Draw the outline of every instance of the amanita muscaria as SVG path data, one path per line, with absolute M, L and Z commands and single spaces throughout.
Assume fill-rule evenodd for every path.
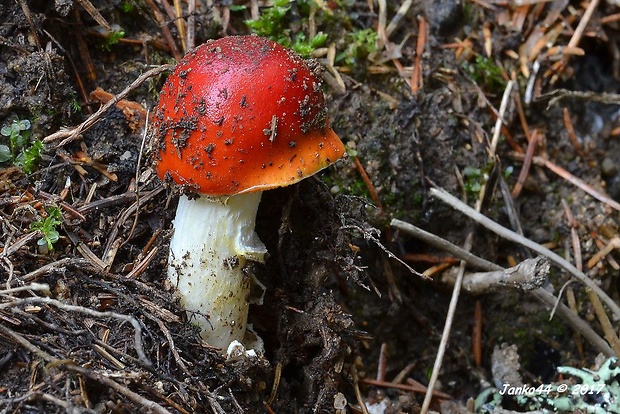
M 325 168 L 343 156 L 345 147 L 330 126 L 320 80 L 311 66 L 295 53 L 269 40 L 255 36 L 232 36 L 205 43 L 188 53 L 169 76 L 160 94 L 151 126 L 156 171 L 161 179 L 181 186 L 184 194 L 180 197 L 170 247 L 168 278 L 179 291 L 182 304 L 202 330 L 202 337 L 212 345 L 225 348 L 234 340 L 243 342 L 247 321 L 250 278 L 244 271 L 248 261 L 264 262 L 267 249 L 253 230 L 262 191 L 293 184 Z

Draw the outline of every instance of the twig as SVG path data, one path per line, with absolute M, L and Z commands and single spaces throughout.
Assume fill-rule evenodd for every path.
M 591 0 L 582 16 L 580 21 L 564 51 L 564 59 L 556 62 L 547 73 L 556 72 L 551 79 L 551 84 L 555 84 L 560 77 L 560 74 L 566 67 L 571 54 L 583 54 L 584 52 L 577 47 L 582 37 L 583 33 L 600 1 L 598 0 Z
M 482 329 L 483 325 L 482 318 L 482 307 L 481 303 L 478 298 L 475 303 L 474 310 L 474 321 L 472 331 L 472 351 L 474 363 L 475 367 L 480 367 L 482 360 Z
M 340 228 L 344 230 L 350 229 L 359 231 L 363 236 L 365 240 L 371 241 L 378 247 L 382 250 L 391 258 L 397 261 L 405 267 L 410 272 L 424 279 L 428 279 L 428 277 L 421 273 L 415 270 L 384 246 L 381 242 L 373 232 L 356 225 L 348 225 Z
M 523 185 L 529 173 L 530 168 L 533 156 L 535 151 L 538 144 L 538 134 L 535 128 L 530 137 L 526 151 L 521 169 L 516 183 L 512 191 L 511 195 L 513 199 L 518 198 L 523 187 Z
M 65 367 L 66 370 L 74 372 L 89 378 L 109 387 L 128 398 L 139 406 L 150 410 L 159 414 L 172 414 L 167 410 L 155 402 L 145 398 L 126 387 L 101 374 L 86 368 L 76 365 L 71 360 L 61 360 L 49 354 L 38 347 L 16 332 L 0 324 L 0 333 L 16 342 L 23 348 L 42 359 L 50 365 L 58 367 Z
M 15 242 L 9 246 L 5 247 L 3 251 L 0 254 L 0 258 L 7 258 L 34 239 L 42 236 L 39 231 L 33 231 L 22 236 Z
M 423 16 L 419 16 L 418 19 L 419 23 L 418 32 L 418 37 L 416 45 L 416 52 L 415 56 L 414 61 L 413 71 L 411 79 L 411 87 L 412 93 L 417 94 L 417 93 L 422 85 L 422 80 L 421 73 L 422 75 L 421 61 L 426 41 L 426 21 Z
M 121 92 L 105 104 L 101 106 L 97 112 L 96 112 L 83 122 L 77 126 L 72 128 L 62 128 L 58 131 L 44 138 L 43 143 L 49 143 L 60 139 L 64 139 L 56 147 L 60 147 L 78 138 L 83 133 L 95 125 L 100 119 L 104 113 L 117 104 L 120 100 L 125 98 L 128 94 L 141 85 L 144 81 L 165 71 L 172 69 L 173 65 L 163 65 L 152 69 L 142 74 Z
M 381 345 L 380 350 L 377 369 L 377 374 L 376 379 L 379 381 L 383 381 L 385 380 L 387 360 L 387 343 L 383 342 Z
M 382 205 L 381 201 L 373 184 L 359 159 L 360 158 L 356 156 L 352 157 L 354 161 L 356 168 L 362 179 L 366 187 L 370 194 L 371 198 L 381 212 L 382 216 L 384 213 L 384 209 Z
M 106 258 L 105 263 L 106 266 L 111 266 L 115 256 L 115 248 L 117 251 L 123 241 L 122 239 L 116 239 L 121 228 L 135 211 L 136 212 L 141 205 L 146 205 L 147 202 L 166 189 L 161 185 L 150 191 L 145 193 L 138 198 L 138 200 L 124 210 L 117 219 L 114 226 L 110 231 L 108 235 L 108 240 L 105 246 L 103 257 Z
M 29 352 L 37 356 L 43 360 L 49 363 L 59 361 L 58 359 L 44 351 L 29 341 L 21 335 L 15 332 L 2 324 L 0 324 L 0 332 L 6 337 L 8 337 L 25 349 Z
M 491 57 L 493 53 L 492 46 L 493 45 L 492 38 L 491 26 L 488 20 L 483 24 L 482 28 L 484 40 L 484 48 L 486 56 L 486 57 L 490 58 Z
M 268 406 L 273 405 L 273 404 L 276 400 L 277 395 L 280 384 L 282 371 L 282 363 L 278 362 L 276 365 L 274 373 L 274 378 L 271 391 L 269 397 L 267 401 Z
M 620 238 L 616 237 L 609 241 L 609 243 L 603 248 L 598 251 L 587 263 L 587 267 L 590 269 L 594 267 L 597 263 L 610 253 L 613 249 L 620 249 Z
M 68 266 L 82 266 L 90 263 L 89 261 L 84 259 L 78 258 L 64 258 L 57 261 L 44 265 L 25 275 L 18 278 L 21 282 L 30 282 L 50 272 L 55 271 L 60 271 Z
M 617 356 L 609 344 L 593 331 L 589 324 L 582 320 L 578 315 L 565 305 L 558 301 L 558 298 L 544 289 L 538 289 L 532 292 L 535 297 L 543 302 L 550 308 L 557 306 L 556 313 L 570 324 L 578 332 L 603 354 L 608 357 Z
M 152 261 L 155 257 L 158 251 L 158 247 L 156 246 L 151 250 L 137 263 L 133 267 L 130 272 L 127 273 L 126 278 L 136 278 L 146 270 Z
M 498 115 L 494 129 L 492 138 L 490 148 L 491 159 L 493 159 L 495 154 L 501 131 L 501 128 L 504 122 L 504 115 L 507 109 L 507 107 L 510 101 L 510 98 L 513 88 L 514 83 L 511 79 L 507 84 L 505 88 L 500 106 Z
M 31 35 L 38 49 L 41 50 L 42 46 L 40 38 L 37 29 L 38 25 L 35 25 L 30 9 L 28 5 L 28 2 L 24 0 L 17 1 L 20 5 L 25 18 L 29 25 L 31 30 Z
M 542 287 L 549 273 L 550 267 L 549 262 L 545 257 L 538 257 L 524 260 L 515 266 L 510 268 L 486 272 L 470 273 L 465 276 L 463 283 L 463 289 L 472 294 L 480 294 L 502 288 L 511 288 L 526 292 Z
M 499 182 L 499 188 L 501 193 L 505 204 L 504 206 L 504 210 L 508 217 L 509 222 L 512 229 L 519 234 L 524 235 L 523 231 L 514 202 L 514 200 L 511 195 L 511 193 L 506 180 L 500 177 Z
M 578 154 L 583 157 L 582 146 L 577 137 L 571 120 L 569 111 L 567 107 L 563 107 L 562 109 L 565 128 L 568 134 L 570 140 Z
M 142 328 L 139 322 L 135 317 L 108 311 L 102 312 L 80 306 L 66 304 L 54 299 L 46 297 L 30 297 L 18 299 L 7 303 L 0 304 L 0 309 L 4 309 L 26 304 L 40 304 L 51 305 L 63 310 L 70 312 L 76 312 L 99 318 L 112 318 L 121 320 L 125 322 L 129 322 L 134 328 L 134 348 L 140 360 L 145 366 L 149 367 L 154 366 L 145 355 L 142 345 Z
M 402 383 L 405 378 L 415 369 L 416 365 L 415 363 L 410 363 L 404 367 L 394 378 L 391 382 L 394 383 Z
M 586 293 L 593 307 L 604 333 L 605 338 L 614 350 L 616 355 L 620 355 L 620 341 L 602 305 L 598 296 L 590 289 L 586 289 Z M 574 218 L 567 202 L 562 198 L 562 203 L 564 207 L 571 231 L 571 236 L 573 247 L 575 265 L 581 272 L 582 268 L 582 259 L 581 248 L 579 240 L 579 236 L 577 230 L 579 224 Z
M 50 292 L 50 287 L 48 284 L 32 283 L 32 284 L 24 286 L 2 290 L 0 290 L 0 295 L 8 295 L 21 292 L 30 290 L 35 291 Z
M 405 0 L 399 8 L 397 12 L 385 29 L 386 36 L 388 37 L 397 29 L 398 25 L 402 19 L 407 13 L 413 4 L 413 0 Z
M 196 16 L 195 17 L 196 10 L 196 0 L 188 0 L 188 7 L 187 30 L 187 49 L 190 50 L 195 47 Z
M 578 187 L 595 198 L 616 210 L 620 211 L 620 203 L 619 203 L 605 194 L 595 189 L 588 184 L 586 182 L 575 176 L 563 168 L 540 156 L 533 156 L 532 161 L 537 165 L 545 167 L 574 185 Z M 522 154 L 513 153 L 512 156 L 517 159 L 522 160 L 524 159 L 524 155 Z
M 38 194 L 40 198 L 46 201 L 51 201 L 59 205 L 63 210 L 63 211 L 82 222 L 86 222 L 86 218 L 78 211 L 72 206 L 66 202 L 62 200 L 59 196 L 54 194 L 50 194 L 44 191 L 40 190 Z
M 577 46 L 580 41 L 584 31 L 592 16 L 599 3 L 599 0 L 591 0 L 591 1 L 583 15 L 569 42 L 567 46 L 572 48 Z
M 494 263 L 478 257 L 444 239 L 420 229 L 413 225 L 393 218 L 391 224 L 392 226 L 419 239 L 424 241 L 433 246 L 447 251 L 455 257 L 466 261 L 471 265 L 483 270 L 491 271 L 496 270 L 501 270 L 502 267 Z M 585 322 L 575 313 L 562 303 L 552 294 L 543 289 L 536 289 L 532 293 L 536 298 L 552 309 L 557 306 L 556 313 L 600 351 L 607 356 L 614 356 L 615 354 L 609 345 Z
M 618 337 L 615 332 L 615 329 L 610 320 L 605 310 L 602 305 L 598 296 L 590 289 L 586 287 L 586 292 L 595 312 L 603 330 L 604 336 L 607 341 L 611 346 L 614 351 L 616 356 L 620 356 L 620 341 Z
M 96 381 L 113 389 L 137 404 L 138 407 L 160 414 L 172 414 L 171 412 L 156 402 L 149 400 L 136 393 L 128 388 L 105 376 L 97 372 L 74 364 L 69 364 L 66 368 L 70 371 L 75 372 Z
M 388 288 L 390 299 L 394 300 L 398 303 L 403 303 L 402 295 L 399 288 L 394 275 L 391 264 L 388 258 L 384 256 L 381 256 L 381 262 L 383 266 L 383 270 L 386 281 Z M 390 234 L 390 229 L 386 227 L 385 234 L 390 240 L 391 236 L 387 236 Z
M 151 10 L 162 32 L 167 43 L 170 48 L 174 58 L 177 62 L 181 60 L 182 55 L 179 51 L 175 41 L 170 30 L 167 26 L 163 15 L 153 0 L 145 0 L 146 3 Z
M 174 0 L 175 22 L 181 42 L 182 48 L 184 53 L 188 52 L 187 42 L 187 38 L 185 22 L 182 18 L 183 13 L 181 4 L 180 0 Z
M 527 141 L 530 142 L 530 131 L 525 114 L 518 87 L 514 89 L 514 100 L 516 105 L 517 111 L 521 125 Z M 513 81 L 516 80 L 516 74 L 513 78 Z
M 428 390 L 426 387 L 400 383 L 383 381 L 378 380 L 369 378 L 364 378 L 359 380 L 360 383 L 386 388 L 391 388 L 414 393 L 424 393 Z M 453 399 L 454 397 L 448 394 L 438 391 L 434 391 L 433 394 L 434 397 L 438 397 L 444 399 Z
M 85 258 L 92 267 L 100 270 L 105 268 L 105 263 L 100 259 L 95 254 L 88 246 L 87 244 L 79 240 L 78 236 L 73 232 L 65 228 L 65 233 L 71 242 L 76 248 L 79 253 Z
M 166 338 L 169 348 L 172 353 L 175 360 L 177 364 L 185 374 L 189 377 L 191 377 L 191 374 L 182 359 L 176 347 L 171 334 L 167 328 L 163 321 L 153 315 L 148 315 L 148 318 L 155 321 Z
M 607 93 L 603 93 L 575 91 L 563 89 L 556 89 L 551 92 L 539 96 L 535 101 L 543 101 L 548 99 L 547 110 L 552 106 L 564 99 L 568 98 L 584 100 L 612 105 L 616 105 L 620 104 L 620 94 Z
M 504 227 L 478 212 L 444 190 L 438 187 L 434 187 L 429 190 L 431 195 L 438 198 L 458 211 L 466 215 L 478 223 L 500 236 L 506 239 L 522 245 L 548 258 L 594 291 L 611 310 L 615 318 L 620 319 L 620 307 L 593 281 L 586 275 L 560 256 L 548 249 Z
M 362 396 L 359 386 L 360 379 L 358 373 L 356 364 L 351 364 L 351 375 L 353 383 L 355 395 L 359 405 L 360 409 L 363 414 L 369 414 L 368 410 Z
M 377 27 L 377 33 L 380 44 L 380 49 L 384 47 L 392 62 L 402 78 L 411 89 L 411 82 L 409 77 L 404 76 L 405 70 L 403 66 L 394 53 L 394 44 L 389 41 L 389 35 L 387 32 L 386 24 L 387 18 L 387 0 L 377 0 L 379 8 Z
M 419 239 L 447 252 L 456 258 L 468 262 L 470 265 L 483 270 L 501 270 L 502 268 L 494 263 L 481 258 L 465 250 L 438 236 L 424 230 L 412 224 L 396 219 L 392 219 L 390 225 L 403 232 Z
M 77 0 L 77 1 L 97 23 L 103 27 L 108 30 L 112 30 L 111 26 L 101 14 L 95 6 L 88 0 Z
M 148 133 L 149 125 L 149 111 L 147 111 L 146 122 L 142 137 L 141 144 L 136 165 L 135 175 L 136 189 L 135 194 L 136 202 L 135 200 L 136 207 L 135 209 L 136 213 L 129 233 L 123 242 L 120 244 L 119 249 L 125 245 L 133 236 L 138 223 L 140 206 L 140 187 L 136 184 L 140 182 L 139 181 L 141 164 Z M 179 5 L 178 6 L 180 11 L 180 4 L 175 0 L 175 6 Z
M 124 193 L 116 195 L 112 195 L 102 199 L 94 200 L 96 201 L 87 202 L 76 209 L 83 214 L 87 214 L 91 211 L 95 210 L 101 210 L 113 206 L 119 205 L 134 200 L 136 196 L 135 192 L 130 190 Z

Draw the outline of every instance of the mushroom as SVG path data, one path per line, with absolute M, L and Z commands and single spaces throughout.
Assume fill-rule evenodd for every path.
M 175 68 L 162 88 L 150 130 L 154 143 L 154 163 L 158 176 L 181 187 L 182 191 L 173 225 L 174 231 L 170 244 L 168 279 L 178 290 L 182 304 L 201 329 L 201 336 L 211 345 L 226 349 L 233 340 L 244 342 L 249 304 L 250 276 L 245 269 L 248 261 L 264 263 L 267 250 L 254 231 L 256 215 L 263 191 L 293 184 L 322 170 L 343 156 L 345 147 L 330 126 L 320 80 L 316 73 L 318 65 L 304 61 L 300 56 L 276 43 L 258 36 L 230 36 L 203 44 L 188 53 Z

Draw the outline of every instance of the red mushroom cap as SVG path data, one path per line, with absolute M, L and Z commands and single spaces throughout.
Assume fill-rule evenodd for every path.
M 256 36 L 232 36 L 205 43 L 187 54 L 168 78 L 160 94 L 151 128 L 156 144 L 155 164 L 158 175 L 163 179 L 189 186 L 192 191 L 208 195 L 229 195 L 269 189 L 292 184 L 321 170 L 343 156 L 345 149 L 339 138 L 330 127 L 320 81 L 303 59 L 275 42 Z

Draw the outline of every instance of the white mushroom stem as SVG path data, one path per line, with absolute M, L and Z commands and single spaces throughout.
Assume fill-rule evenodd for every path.
M 171 241 L 168 274 L 169 281 L 177 288 L 181 298 L 181 303 L 189 313 L 191 321 L 199 325 L 202 331 L 202 337 L 211 345 L 226 349 L 233 339 L 243 343 L 247 322 L 251 277 L 243 271 L 248 260 L 263 262 L 267 250 L 254 231 L 256 215 L 262 192 L 255 192 L 227 197 L 208 197 L 204 196 L 191 200 L 185 196 L 181 196 L 173 225 L 174 233 Z

